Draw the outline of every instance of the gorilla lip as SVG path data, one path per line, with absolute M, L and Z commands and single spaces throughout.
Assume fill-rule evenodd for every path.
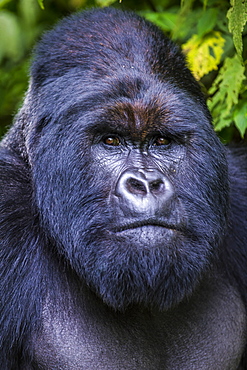
M 163 222 L 152 220 L 147 220 L 143 221 L 138 221 L 130 223 L 127 223 L 118 227 L 117 226 L 114 230 L 115 233 L 121 232 L 132 229 L 140 228 L 150 226 L 155 227 L 159 227 L 176 231 L 181 231 L 181 227 L 180 227 L 177 225 L 168 224 Z

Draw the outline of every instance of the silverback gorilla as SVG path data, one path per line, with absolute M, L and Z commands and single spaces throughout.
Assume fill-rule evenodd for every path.
M 219 141 L 212 128 L 211 119 L 198 85 L 187 68 L 179 49 L 153 25 L 133 13 L 106 8 L 73 15 L 63 21 L 52 31 L 46 34 L 37 48 L 31 71 L 31 80 L 24 104 L 11 128 L 1 143 L 0 169 L 1 173 L 0 218 L 1 262 L 0 366 L 2 370 L 30 369 L 161 370 L 228 370 L 245 369 L 247 257 L 247 153 L 245 149 L 227 149 Z

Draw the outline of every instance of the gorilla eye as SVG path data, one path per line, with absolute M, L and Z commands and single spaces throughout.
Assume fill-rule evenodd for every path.
M 170 144 L 171 140 L 165 137 L 161 137 L 163 136 L 159 137 L 158 137 L 155 139 L 153 144 L 157 146 L 167 145 Z
M 109 137 L 105 137 L 104 140 L 103 140 L 106 145 L 114 146 L 118 146 L 122 143 L 120 143 L 120 139 L 118 137 L 114 136 L 107 136 Z

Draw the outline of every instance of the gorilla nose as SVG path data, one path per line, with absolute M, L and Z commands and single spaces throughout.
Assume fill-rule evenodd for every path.
M 153 169 L 134 169 L 125 171 L 120 177 L 116 189 L 116 194 L 120 199 L 120 201 L 125 209 L 139 213 L 155 214 L 159 210 L 163 208 L 168 200 L 172 196 L 173 192 L 172 186 L 170 182 L 160 171 Z
M 131 194 L 138 197 L 144 197 L 148 195 L 150 193 L 157 196 L 162 195 L 165 186 L 164 181 L 160 178 L 151 176 L 155 174 L 149 173 L 138 172 L 137 174 L 127 174 L 127 177 L 123 176 L 123 182 L 120 181 L 121 186 L 123 186 L 122 191 L 123 189 L 123 193 Z

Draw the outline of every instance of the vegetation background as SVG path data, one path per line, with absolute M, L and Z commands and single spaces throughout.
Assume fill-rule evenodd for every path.
M 181 0 L 120 0 L 0 0 L 0 136 L 3 135 L 21 104 L 28 84 L 29 67 L 34 44 L 45 30 L 49 29 L 62 17 L 85 8 L 111 6 L 124 9 L 132 9 L 158 25 L 164 32 L 179 44 L 187 57 L 188 65 L 199 82 L 207 98 L 208 105 L 213 117 L 215 128 L 223 142 L 247 140 L 247 82 L 246 78 L 247 56 L 247 0 Z

